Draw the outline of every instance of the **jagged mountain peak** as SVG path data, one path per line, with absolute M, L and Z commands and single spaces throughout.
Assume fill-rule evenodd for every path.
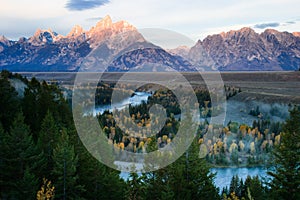
M 99 21 L 96 25 L 96 29 L 106 29 L 111 28 L 111 27 L 113 23 L 111 17 L 108 15 L 106 16 Z
M 112 36 L 124 33 L 125 34 L 124 36 L 126 37 L 131 33 L 135 35 L 141 35 L 134 26 L 125 21 L 120 21 L 113 23 L 110 17 L 108 16 L 107 16 L 98 22 L 96 26 L 91 28 L 87 33 L 87 37 L 91 39 L 89 41 L 92 48 L 93 48 L 97 46 L 104 41 L 110 39 Z M 137 36 L 142 39 L 142 36 Z
M 120 33 L 118 32 L 131 31 L 136 30 L 136 28 L 132 25 L 126 21 L 122 20 L 114 23 L 109 15 L 107 15 L 96 24 L 96 26 L 91 28 L 89 32 L 90 35 L 97 34 L 97 33 L 109 30 L 113 32 Z
M 52 43 L 57 40 L 57 39 L 61 37 L 55 32 L 50 29 L 46 30 L 38 29 L 37 30 L 32 37 L 30 37 L 28 41 L 34 45 L 38 45 L 36 46 L 42 45 L 48 43 L 46 44 Z
M 50 28 L 46 30 L 45 30 L 38 28 L 34 34 L 34 36 L 38 36 L 44 33 L 48 33 L 54 36 L 57 36 L 58 34 L 50 29 Z
M 114 22 L 113 28 L 116 30 L 120 32 L 129 31 L 136 31 L 136 28 L 132 25 L 126 21 L 121 20 L 123 21 L 119 21 L 115 23 Z
M 68 34 L 67 37 L 76 37 L 81 35 L 85 32 L 83 28 L 81 26 L 77 25 L 76 24 Z

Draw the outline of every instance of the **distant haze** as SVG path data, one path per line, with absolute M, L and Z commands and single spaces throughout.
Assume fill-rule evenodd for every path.
M 146 40 L 159 46 L 166 49 L 173 49 L 182 46 L 192 47 L 197 42 L 182 34 L 178 33 L 174 31 L 162 29 L 154 28 L 145 28 L 143 29 L 139 29 L 138 31 L 143 35 Z

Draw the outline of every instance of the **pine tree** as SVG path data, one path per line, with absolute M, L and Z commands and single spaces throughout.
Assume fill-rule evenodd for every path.
M 199 158 L 199 146 L 197 140 L 194 140 L 188 150 L 176 161 L 169 166 L 168 165 L 169 171 L 169 177 L 171 186 L 174 193 L 174 197 L 177 199 L 219 199 L 218 190 L 213 184 L 214 174 L 211 173 L 207 164 L 204 158 Z
M 23 113 L 19 113 L 14 121 L 9 133 L 4 133 L 1 130 L 1 145 L 0 149 L 1 159 L 1 167 L 0 171 L 1 183 L 1 193 L 3 197 L 12 198 L 21 198 L 29 195 L 35 194 L 37 181 L 33 172 L 38 172 L 40 163 L 43 162 L 43 155 L 39 152 L 37 147 L 34 143 L 28 126 L 24 122 L 24 118 L 22 114 Z
M 156 171 L 146 173 L 142 175 L 143 180 L 146 184 L 146 192 L 145 199 L 152 200 L 170 199 L 174 199 L 174 194 L 173 190 L 169 181 L 169 173 L 168 168 L 162 168 Z
M 19 188 L 18 189 L 22 191 L 18 198 L 19 199 L 34 199 L 36 196 L 36 192 L 38 188 L 38 181 L 39 183 L 38 177 L 37 179 L 34 173 L 30 172 L 29 168 L 26 168 L 24 172 L 23 178 L 21 180 L 17 182 Z
M 247 176 L 246 181 L 245 179 L 244 187 L 243 196 L 247 197 L 248 199 L 250 199 L 248 196 L 250 195 L 251 197 L 252 198 L 256 200 L 262 200 L 266 199 L 268 195 L 267 194 L 265 191 L 266 190 L 263 186 L 261 181 L 260 180 L 258 176 L 253 177 Z
M 270 185 L 272 189 L 274 196 L 279 199 L 288 199 L 292 200 L 300 199 L 300 136 L 300 106 L 294 108 L 290 112 L 290 118 L 286 122 L 283 128 L 283 133 L 281 134 L 281 138 L 280 145 L 275 146 L 273 153 L 274 159 L 274 170 L 269 172 L 273 179 Z
M 125 195 L 126 195 L 126 199 L 131 200 L 140 200 L 145 199 L 145 192 L 146 186 L 144 180 L 143 182 L 143 177 L 138 175 L 136 172 L 131 172 L 129 176 L 129 178 L 127 182 L 128 187 L 127 191 Z
M 40 83 L 37 79 L 33 78 L 28 84 L 29 87 L 25 88 L 24 97 L 22 103 L 22 109 L 24 113 L 25 117 L 25 121 L 31 128 L 34 140 L 37 141 L 38 135 L 40 131 L 42 121 L 43 121 L 48 111 L 50 111 L 55 119 L 57 125 L 63 127 L 70 128 L 72 123 L 72 115 L 70 109 L 65 101 L 61 92 L 56 85 L 48 85 L 45 81 Z
M 158 170 L 145 173 L 142 175 L 143 179 L 143 180 L 146 184 L 146 192 L 145 199 L 152 200 L 170 199 L 174 199 L 174 193 L 168 179 L 169 175 L 169 172 L 167 167 L 159 169 Z M 157 139 L 156 141 L 155 137 L 151 137 L 151 138 L 147 144 L 146 150 L 148 153 L 151 152 L 158 150 Z M 146 168 L 152 164 L 152 162 L 146 159 L 145 162 L 145 168 Z M 157 192 L 152 192 L 155 191 Z
M 38 136 L 38 140 L 37 144 L 40 150 L 40 151 L 44 152 L 45 158 L 45 163 L 41 168 L 42 172 L 41 177 L 50 177 L 50 174 L 53 167 L 53 158 L 52 160 L 53 154 L 53 150 L 56 144 L 59 137 L 59 131 L 54 119 L 50 111 L 48 111 L 41 125 L 41 130 Z
M 2 124 L 3 128 L 7 131 L 9 131 L 10 126 L 19 110 L 19 108 L 20 102 L 18 98 L 18 94 L 15 89 L 11 85 L 6 74 L 8 72 L 2 72 L 0 75 L 0 121 Z
M 35 78 L 32 78 L 32 79 L 29 83 L 27 88 L 25 88 L 23 101 L 22 102 L 22 110 L 24 113 L 26 125 L 27 123 L 30 127 L 32 132 L 33 132 L 34 140 L 38 139 L 37 138 L 37 132 L 38 132 L 41 121 L 44 117 L 45 116 L 39 116 L 39 108 L 40 94 L 39 96 L 40 90 L 40 85 L 39 81 Z
M 53 183 L 55 187 L 56 191 L 56 197 L 60 199 L 80 199 L 80 193 L 84 190 L 83 186 L 78 183 L 77 164 L 78 166 L 78 157 L 75 153 L 74 146 L 70 142 L 67 132 L 63 128 L 61 135 L 57 144 L 53 151 L 53 165 L 52 176 L 55 178 Z
M 238 175 L 234 175 L 236 176 L 233 176 L 230 183 L 229 192 L 230 194 L 233 193 L 237 194 L 239 189 L 239 179 Z
M 4 139 L 6 138 L 6 134 L 3 128 L 1 121 L 0 122 L 0 198 L 4 196 L 6 183 L 4 177 L 5 174 L 4 173 L 5 168 L 6 168 L 4 159 L 5 153 L 3 150 L 5 148 L 3 148 L 5 144 Z
M 85 148 L 81 142 L 76 143 L 76 151 L 78 152 L 79 162 L 78 172 L 79 176 L 79 182 L 83 184 L 86 191 L 89 191 L 82 194 L 87 199 L 97 199 L 102 200 L 119 199 L 123 199 L 126 188 L 126 185 L 124 180 L 119 177 L 119 172 L 106 166 L 92 156 Z

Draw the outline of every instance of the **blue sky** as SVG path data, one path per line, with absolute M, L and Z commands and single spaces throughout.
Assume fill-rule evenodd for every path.
M 74 25 L 78 24 L 87 30 L 96 24 L 98 20 L 109 14 L 114 21 L 125 20 L 132 24 L 139 29 L 146 28 L 159 28 L 171 30 L 181 33 L 194 40 L 202 39 L 209 34 L 219 33 L 223 31 L 235 30 L 246 26 L 254 28 L 258 32 L 262 31 L 266 28 L 274 28 L 281 31 L 300 32 L 300 14 L 299 10 L 300 4 L 299 0 L 210 0 L 148 0 L 42 0 L 1 0 L 0 15 L 0 35 L 4 35 L 11 39 L 16 39 L 22 36 L 29 37 L 39 28 L 44 29 L 50 28 L 60 34 L 66 35 Z

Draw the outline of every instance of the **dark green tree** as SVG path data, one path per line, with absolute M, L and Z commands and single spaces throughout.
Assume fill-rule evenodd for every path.
M 159 200 L 164 199 L 162 200 L 170 199 L 174 199 L 174 193 L 171 185 L 169 179 L 169 173 L 168 168 L 163 168 L 156 171 L 150 172 L 149 172 L 143 175 L 143 180 L 146 184 L 146 192 L 145 199 L 152 200 Z
M 274 161 L 273 159 L 274 169 L 271 171 L 269 171 L 269 175 L 272 175 L 273 179 L 270 185 L 272 189 L 274 197 L 277 199 L 288 199 L 292 200 L 300 199 L 300 106 L 293 108 L 290 112 L 290 118 L 286 122 L 283 128 L 283 132 L 281 135 L 280 145 L 274 147 L 273 153 Z
M 175 199 L 219 199 L 218 190 L 214 185 L 213 180 L 215 175 L 210 172 L 209 167 L 204 158 L 199 158 L 199 146 L 196 139 L 194 140 L 188 150 L 176 161 L 169 166 L 168 165 L 169 175 L 169 181 L 171 185 L 172 191 L 173 189 Z
M 5 140 L 7 136 L 5 135 L 8 134 L 4 131 L 1 121 L 0 123 L 0 197 L 3 197 L 5 192 L 4 188 L 5 188 L 6 185 L 5 181 L 4 171 L 6 167 L 5 165 L 4 156 L 5 156 L 3 151 L 5 143 L 4 138 Z
M 63 97 L 61 90 L 55 85 L 48 85 L 45 81 L 41 83 L 37 79 L 33 78 L 28 84 L 28 86 L 25 90 L 24 94 L 24 98 L 22 102 L 22 109 L 24 113 L 25 117 L 25 121 L 30 127 L 32 131 L 34 139 L 36 142 L 41 128 L 41 124 L 46 115 L 49 110 L 55 119 L 57 127 L 63 127 L 67 128 L 72 127 L 72 116 L 71 111 L 66 101 Z
M 221 192 L 221 196 L 229 196 L 230 195 L 228 187 L 226 186 L 225 188 L 224 186 Z
M 53 158 L 52 160 L 53 154 L 53 150 L 58 141 L 59 135 L 59 130 L 53 117 L 50 111 L 48 111 L 44 119 L 43 120 L 41 125 L 41 129 L 38 136 L 38 140 L 37 144 L 40 151 L 44 152 L 45 159 L 45 163 L 42 167 L 41 165 L 42 174 L 39 175 L 42 177 L 50 177 L 51 171 L 53 167 Z
M 0 149 L 1 165 L 0 173 L 1 185 L 1 193 L 3 198 L 13 198 L 22 199 L 36 193 L 37 187 L 37 180 L 34 173 L 38 173 L 40 164 L 44 162 L 43 159 L 43 155 L 38 149 L 31 136 L 29 127 L 24 123 L 24 118 L 22 114 L 23 113 L 19 113 L 14 121 L 9 133 L 5 133 L 1 130 L 1 145 Z
M 229 188 L 229 192 L 230 194 L 234 192 L 236 195 L 239 193 L 239 179 L 238 175 L 236 175 L 232 177 Z
M 78 152 L 79 162 L 78 170 L 79 178 L 79 182 L 83 184 L 86 191 L 81 195 L 88 199 L 97 199 L 101 200 L 120 199 L 124 199 L 124 195 L 126 190 L 126 184 L 124 180 L 120 178 L 119 172 L 106 166 L 96 159 L 88 152 L 80 141 L 76 145 L 76 151 Z
M 38 189 L 38 185 L 39 181 L 35 174 L 31 172 L 30 172 L 29 168 L 26 168 L 24 172 L 23 178 L 19 181 L 17 183 L 20 191 L 22 191 L 18 198 L 19 199 L 35 199 L 36 197 L 36 193 Z
M 77 171 L 78 163 L 78 157 L 75 153 L 74 147 L 71 143 L 68 135 L 65 129 L 63 129 L 56 147 L 54 148 L 53 153 L 53 165 L 52 176 L 54 179 L 53 183 L 55 187 L 55 194 L 56 198 L 63 199 L 80 199 L 80 195 L 84 189 L 83 186 L 78 183 L 78 175 Z
M 140 200 L 145 199 L 146 184 L 145 183 L 143 180 L 144 177 L 143 176 L 139 176 L 136 172 L 131 172 L 127 181 L 128 188 L 125 194 L 126 195 L 126 199 L 131 200 Z
M 40 97 L 39 99 L 40 88 L 40 84 L 38 80 L 34 78 L 32 78 L 32 80 L 28 83 L 28 87 L 26 88 L 25 88 L 23 101 L 22 102 L 22 109 L 24 113 L 25 118 L 25 122 L 29 125 L 33 133 L 37 133 L 38 130 L 42 120 L 43 120 L 44 116 L 40 116 L 39 113 L 39 105 Z M 34 135 L 34 139 L 38 139 L 36 135 Z
M 256 200 L 262 200 L 267 199 L 267 196 L 266 189 L 263 185 L 261 181 L 258 176 L 253 177 L 247 176 L 247 177 L 244 184 L 243 196 L 247 199 L 250 199 L 248 198 L 249 194 L 247 193 L 250 193 L 252 198 Z
M 146 184 L 146 192 L 145 199 L 153 200 L 168 199 L 174 199 L 174 193 L 171 187 L 171 185 L 169 181 L 169 174 L 168 167 L 164 168 L 162 168 L 155 171 L 149 172 L 143 174 L 143 180 Z M 153 136 L 150 141 L 147 145 L 146 151 L 149 153 L 158 150 L 157 140 Z M 147 164 L 146 165 L 146 167 L 152 163 L 146 160 Z M 156 189 L 159 188 L 159 190 Z M 157 192 L 152 192 L 155 191 Z
M 8 78 L 9 74 L 8 76 L 4 71 L 0 75 L 0 122 L 2 123 L 3 127 L 6 131 L 9 131 L 10 127 L 11 126 L 16 114 L 20 111 L 20 101 L 18 97 L 18 93 L 16 91 L 14 87 L 12 87 L 10 82 Z

